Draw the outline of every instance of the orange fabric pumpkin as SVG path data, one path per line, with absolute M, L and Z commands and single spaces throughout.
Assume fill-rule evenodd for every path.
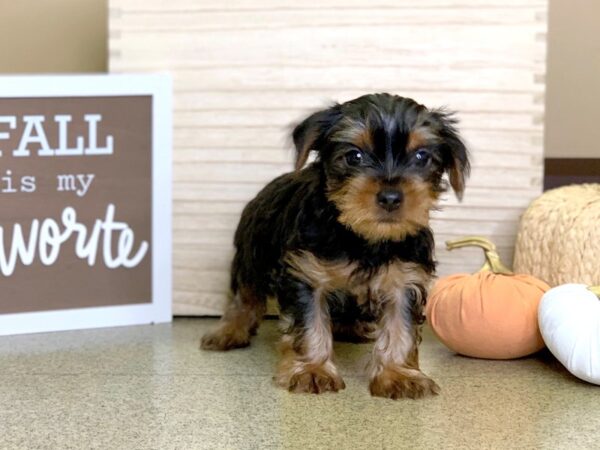
M 494 244 L 483 238 L 472 237 L 446 242 L 448 250 L 468 246 L 479 246 L 485 251 L 486 263 L 479 272 L 472 274 L 457 274 L 442 278 L 436 284 L 430 294 L 426 308 L 426 315 L 429 323 L 434 332 L 447 347 L 460 354 L 473 357 L 492 359 L 508 359 L 522 357 L 539 351 L 544 345 L 538 326 L 537 316 L 538 306 L 542 296 L 550 287 L 544 282 L 525 274 L 514 274 L 501 263 Z

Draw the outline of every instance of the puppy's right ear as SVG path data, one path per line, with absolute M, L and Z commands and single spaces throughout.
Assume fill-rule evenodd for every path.
M 300 170 L 305 164 L 308 159 L 311 150 L 319 151 L 323 149 L 328 132 L 339 119 L 341 116 L 341 109 L 339 104 L 336 104 L 328 109 L 316 112 L 308 117 L 294 128 L 292 135 L 296 151 L 295 166 L 295 170 Z

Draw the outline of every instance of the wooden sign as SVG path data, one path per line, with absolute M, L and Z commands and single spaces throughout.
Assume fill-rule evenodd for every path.
M 104 75 L 92 76 L 0 77 L 0 335 L 169 321 L 171 312 L 171 81 L 164 75 Z

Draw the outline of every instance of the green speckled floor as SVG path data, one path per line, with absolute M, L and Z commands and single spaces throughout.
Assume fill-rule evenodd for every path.
M 251 348 L 225 353 L 208 353 L 198 350 L 199 336 L 215 321 L 207 319 L 178 319 L 171 325 L 133 327 L 0 338 L 0 448 L 113 449 L 354 449 L 549 448 L 598 448 L 600 444 L 600 388 L 574 380 L 548 355 L 508 362 L 473 360 L 451 354 L 427 332 L 421 349 L 423 369 L 443 387 L 439 398 L 395 401 L 371 398 L 362 371 L 370 345 L 336 344 L 337 359 L 348 388 L 340 393 L 317 396 L 290 394 L 273 386 L 271 380 L 276 357 L 274 344 L 277 334 L 274 320 L 265 322 Z

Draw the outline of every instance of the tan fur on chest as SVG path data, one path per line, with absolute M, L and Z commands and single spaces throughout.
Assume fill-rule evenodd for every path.
M 361 270 L 357 263 L 344 260 L 334 261 L 321 260 L 309 252 L 301 251 L 287 254 L 285 261 L 289 266 L 289 273 L 300 280 L 305 282 L 313 288 L 328 292 L 339 290 L 347 292 L 356 296 L 360 304 L 369 299 L 380 299 L 398 295 L 409 285 L 421 285 L 427 288 L 432 278 L 418 265 L 410 262 L 396 261 L 382 266 L 373 272 Z

